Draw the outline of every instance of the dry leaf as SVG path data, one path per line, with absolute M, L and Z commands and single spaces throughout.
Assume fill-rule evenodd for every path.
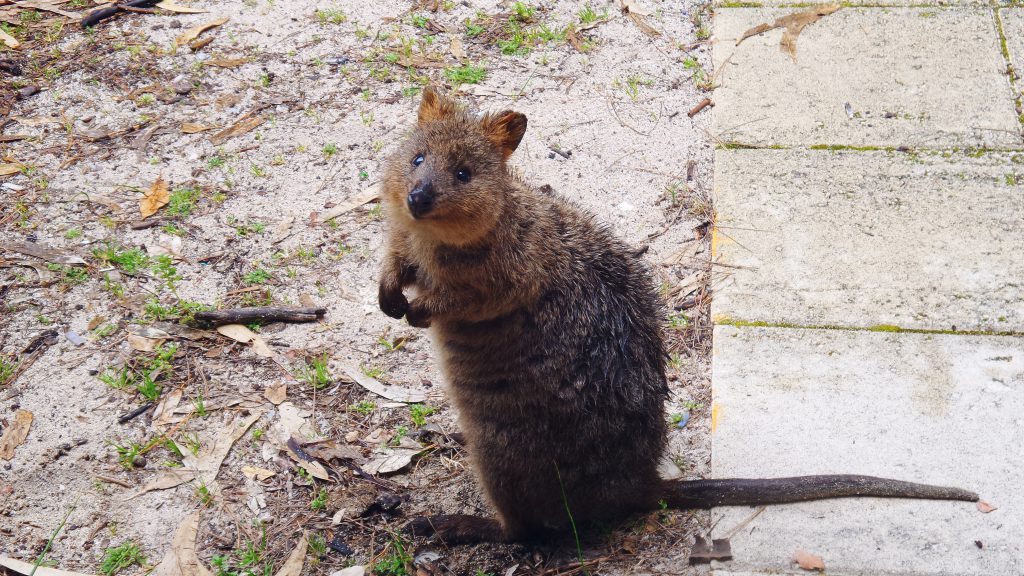
M 809 570 L 825 571 L 825 565 L 822 558 L 819 556 L 811 554 L 802 550 L 797 550 L 793 555 L 793 561 L 795 561 L 802 570 Z
M 56 5 L 64 2 L 68 0 L 61 0 L 54 2 L 48 2 L 40 0 L 24 0 L 18 3 L 18 8 L 33 8 L 44 11 L 50 12 L 64 16 L 77 22 L 81 20 L 83 12 L 76 13 L 63 10 Z
M 148 192 L 143 197 L 140 202 L 140 209 L 142 220 L 154 214 L 169 202 L 169 191 L 167 182 L 160 176 L 155 181 Z
M 196 470 L 209 476 L 205 479 L 208 483 L 215 479 L 223 461 L 227 456 L 234 443 L 263 415 L 264 411 L 260 410 L 241 420 L 237 420 L 230 426 L 222 430 L 213 441 L 212 446 L 203 446 L 195 457 L 190 453 L 186 453 L 183 462 L 187 468 Z
M 772 23 L 759 25 L 746 31 L 736 43 L 737 46 L 748 38 L 778 28 L 786 28 L 780 43 L 780 50 L 789 54 L 794 62 L 796 62 L 796 41 L 805 26 L 815 22 L 824 16 L 834 13 L 841 8 L 840 4 L 818 5 L 811 9 L 778 18 Z
M 980 500 L 976 502 L 977 509 L 983 513 L 989 513 L 998 509 L 985 501 Z
M 313 459 L 313 457 L 307 454 L 295 438 L 289 438 L 284 444 L 284 449 L 288 454 L 295 461 L 312 476 L 318 479 L 328 481 L 331 479 L 329 473 L 323 465 Z
M 16 163 L 8 163 L 0 165 L 0 176 L 8 176 L 21 173 L 23 168 L 23 165 Z
M 68 265 L 86 265 L 85 260 L 79 256 L 47 247 L 36 243 L 30 243 L 12 242 L 10 243 L 0 243 L 0 251 L 11 251 L 41 259 L 50 262 Z
M 24 442 L 28 435 L 33 420 L 33 416 L 32 412 L 18 409 L 15 413 L 13 422 L 3 430 L 3 434 L 0 438 L 0 459 L 7 460 L 13 459 L 16 448 Z
M 200 561 L 196 552 L 196 542 L 199 526 L 199 512 L 193 512 L 184 519 L 173 537 L 170 548 L 166 553 L 161 561 L 150 574 L 154 576 L 212 576 L 211 572 Z
M 312 427 L 308 424 L 307 419 L 312 413 L 309 411 L 301 409 L 290 402 L 284 402 L 278 407 L 279 415 L 279 421 L 275 423 L 274 427 L 275 433 L 274 438 L 283 446 L 291 437 L 310 437 L 315 436 Z
M 209 11 L 203 9 L 179 5 L 170 0 L 163 0 L 155 5 L 164 10 L 165 10 L 177 13 L 184 13 L 188 14 L 195 13 L 205 13 Z
M 172 335 L 161 329 L 149 326 L 133 325 L 129 325 L 128 332 L 141 337 L 153 339 L 170 339 Z
M 655 38 L 661 36 L 661 33 L 647 22 L 643 15 L 640 14 L 633 11 L 629 11 L 628 16 L 638 27 L 645 34 L 650 37 Z
M 6 32 L 0 29 L 0 40 L 2 40 L 6 46 L 12 49 L 16 49 L 20 46 L 20 42 L 15 38 Z
M 463 45 L 461 41 L 458 37 L 453 37 L 451 41 L 450 48 L 451 53 L 456 59 L 462 60 L 466 58 L 466 54 Z
M 641 16 L 647 16 L 651 14 L 649 11 L 645 11 L 639 8 L 635 0 L 618 0 L 619 9 L 630 14 L 635 14 Z
M 309 537 L 307 532 L 304 532 L 295 547 L 275 576 L 301 576 L 307 549 Z
M 198 133 L 210 130 L 215 128 L 215 126 L 206 125 L 197 123 L 189 122 L 183 122 L 180 128 L 183 133 L 190 134 Z
M 277 244 L 289 236 L 292 225 L 295 220 L 294 214 L 289 214 L 276 225 L 270 240 L 272 244 Z
M 241 468 L 242 473 L 248 478 L 263 481 L 277 474 L 275 471 L 246 465 Z
M 190 481 L 194 479 L 196 474 L 195 471 L 182 469 L 164 470 L 155 478 L 142 487 L 139 491 L 127 497 L 127 499 L 133 499 L 151 491 L 169 489 Z
M 365 190 L 359 195 L 352 199 L 335 206 L 326 211 L 322 216 L 322 221 L 326 222 L 378 198 L 380 193 L 379 185 L 375 184 Z
M 126 340 L 130 347 L 135 350 L 145 352 L 152 352 L 166 340 L 162 339 L 154 339 L 136 335 L 134 334 L 128 334 Z
M 364 576 L 366 572 L 365 566 L 352 566 L 338 571 L 332 572 L 329 576 Z
M 207 30 L 222 25 L 230 19 L 225 17 L 203 24 L 199 25 L 189 29 L 179 36 L 175 40 L 177 46 L 183 46 L 196 39 L 201 34 Z
M 7 568 L 16 574 L 21 574 L 27 576 L 34 572 L 35 576 L 90 576 L 85 574 L 41 566 L 35 569 L 33 563 L 26 562 L 5 557 L 0 557 L 0 566 Z
M 176 407 L 178 406 L 183 395 L 182 389 L 178 388 L 163 396 L 163 397 L 157 405 L 152 414 L 151 427 L 155 430 L 159 430 L 166 426 L 168 426 L 175 420 L 174 413 Z
M 246 58 L 235 58 L 233 59 L 221 58 L 209 59 L 204 62 L 205 65 L 226 68 L 232 68 L 240 66 L 250 62 L 250 59 Z
M 243 116 L 231 126 L 217 133 L 210 137 L 210 141 L 215 145 L 223 144 L 228 139 L 242 135 L 249 132 L 259 126 L 266 121 L 266 116 L 258 115 L 253 116 L 251 112 Z
M 240 324 L 230 324 L 217 327 L 217 332 L 234 340 L 243 343 L 252 343 L 253 350 L 257 355 L 265 357 L 273 357 L 274 353 L 269 348 L 264 340 L 245 326 Z
M 423 392 L 402 387 L 386 385 L 375 379 L 365 375 L 360 371 L 348 366 L 342 366 L 342 369 L 350 379 L 368 390 L 385 398 L 396 401 L 407 403 L 421 403 L 426 401 L 426 396 Z
M 401 470 L 410 464 L 413 458 L 423 450 L 419 449 L 408 449 L 402 448 L 389 451 L 385 454 L 374 459 L 362 466 L 363 470 L 368 473 L 377 475 L 393 473 Z
M 127 499 L 132 499 L 151 491 L 172 488 L 199 477 L 215 495 L 219 490 L 215 481 L 222 463 L 233 445 L 264 413 L 260 409 L 241 421 L 236 420 L 232 425 L 222 430 L 212 442 L 207 441 L 201 442 L 200 452 L 194 456 L 191 452 L 186 452 L 183 459 L 184 468 L 163 471 L 154 479 Z
M 268 386 L 264 393 L 264 397 L 274 405 L 280 405 L 286 399 L 287 393 L 287 386 L 285 382 L 280 382 L 280 383 Z

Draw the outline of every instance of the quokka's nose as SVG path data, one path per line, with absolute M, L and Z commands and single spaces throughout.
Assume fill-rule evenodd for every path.
M 434 188 L 431 181 L 426 181 L 417 184 L 407 197 L 407 204 L 411 214 L 415 218 L 420 218 L 429 212 L 433 207 L 435 200 Z

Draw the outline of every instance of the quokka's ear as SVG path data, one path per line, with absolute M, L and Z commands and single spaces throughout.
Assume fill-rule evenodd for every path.
M 438 120 L 456 112 L 458 108 L 456 103 L 440 94 L 438 90 L 432 86 L 428 86 L 424 89 L 418 113 L 418 123 L 422 125 L 428 122 Z
M 487 138 L 495 145 L 506 159 L 515 151 L 524 136 L 527 126 L 527 117 L 521 113 L 506 110 L 495 114 L 487 114 L 481 120 L 481 125 Z

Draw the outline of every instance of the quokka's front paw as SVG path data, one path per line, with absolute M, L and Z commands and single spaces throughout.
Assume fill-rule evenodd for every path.
M 414 300 L 408 307 L 405 315 L 406 319 L 411 326 L 419 328 L 429 328 L 431 325 L 431 314 L 426 308 L 420 305 Z
M 379 289 L 378 299 L 381 310 L 387 315 L 396 319 L 400 319 L 405 316 L 409 308 L 409 303 L 401 289 L 389 289 L 382 285 Z

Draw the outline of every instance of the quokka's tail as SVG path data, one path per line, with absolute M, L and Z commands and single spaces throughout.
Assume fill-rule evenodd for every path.
M 937 486 L 862 475 L 817 475 L 767 479 L 719 479 L 665 482 L 667 503 L 673 508 L 709 508 L 718 506 L 774 504 L 847 497 L 874 497 L 952 500 L 975 502 L 980 499 L 976 493 L 958 488 Z

